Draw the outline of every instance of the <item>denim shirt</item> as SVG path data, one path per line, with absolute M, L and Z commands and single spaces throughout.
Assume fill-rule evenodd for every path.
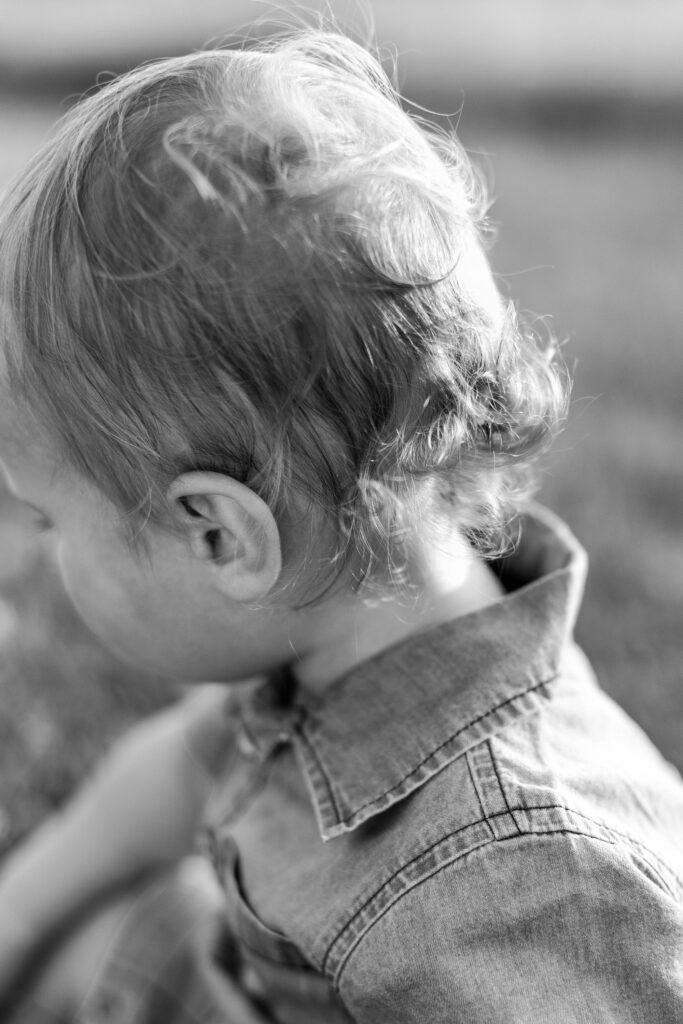
M 404 641 L 353 669 L 317 699 L 303 698 L 284 673 L 238 707 L 238 751 L 215 798 L 208 825 L 212 858 L 227 900 L 223 950 L 215 956 L 278 1024 L 385 1024 L 603 1022 L 650 1024 L 683 1021 L 683 783 L 641 731 L 599 687 L 571 636 L 585 576 L 586 556 L 562 522 L 536 507 L 524 519 L 521 545 L 499 568 L 508 593 L 497 603 Z

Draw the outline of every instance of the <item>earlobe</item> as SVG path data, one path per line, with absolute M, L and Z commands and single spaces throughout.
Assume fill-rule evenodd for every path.
M 268 505 L 248 487 L 223 474 L 207 472 L 193 472 L 180 475 L 168 488 L 167 497 L 175 518 L 185 534 L 194 557 L 202 561 L 211 573 L 214 583 L 228 598 L 245 603 L 263 599 L 275 586 L 281 571 L 281 547 L 278 527 Z

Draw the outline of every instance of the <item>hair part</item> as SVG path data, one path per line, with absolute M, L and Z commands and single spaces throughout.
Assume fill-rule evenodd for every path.
M 303 32 L 251 50 L 213 50 L 148 64 L 110 83 L 66 114 L 57 133 L 7 195 L 0 216 L 0 296 L 9 309 L 17 341 L 5 350 L 11 388 L 57 437 L 71 464 L 119 506 L 132 538 L 149 522 L 168 526 L 165 490 L 179 472 L 202 469 L 226 473 L 257 491 L 282 525 L 305 511 L 331 543 L 313 574 L 321 587 L 348 571 L 358 584 L 405 580 L 412 523 L 447 506 L 459 527 L 487 555 L 505 547 L 505 528 L 532 488 L 532 463 L 554 433 L 567 399 L 552 345 L 544 350 L 499 298 L 482 247 L 486 192 L 457 140 L 407 115 L 377 59 L 349 39 L 325 32 Z

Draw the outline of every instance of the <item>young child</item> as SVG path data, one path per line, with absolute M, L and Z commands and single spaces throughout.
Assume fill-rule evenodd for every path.
M 130 661 L 183 680 L 212 680 L 117 743 L 89 785 L 9 859 L 0 881 L 0 976 L 10 1019 L 145 1024 L 399 1022 L 666 1022 L 683 1019 L 683 785 L 639 730 L 598 688 L 571 635 L 585 571 L 584 554 L 561 521 L 529 502 L 530 468 L 564 413 L 564 378 L 498 295 L 482 246 L 484 193 L 458 143 L 409 118 L 376 60 L 341 35 L 305 32 L 255 50 L 204 52 L 141 67 L 81 102 L 5 198 L 0 220 L 2 331 L 0 450 L 9 486 L 48 529 L 68 594 L 92 631 Z

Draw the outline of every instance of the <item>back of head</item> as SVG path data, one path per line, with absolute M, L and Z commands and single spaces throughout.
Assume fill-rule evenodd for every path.
M 68 113 L 55 137 L 8 194 L 0 216 L 0 295 L 9 310 L 15 340 L 6 353 L 11 387 L 58 437 L 67 459 L 119 506 L 133 535 L 149 520 L 165 524 L 165 489 L 178 473 L 195 468 L 226 473 L 251 487 L 268 502 L 286 537 L 303 515 L 325 539 L 325 557 L 314 568 L 318 586 L 346 572 L 357 581 L 400 577 L 414 524 L 421 516 L 446 514 L 487 551 L 499 547 L 504 527 L 529 489 L 529 465 L 552 432 L 563 404 L 562 388 L 549 356 L 524 334 L 496 292 L 479 235 L 486 204 L 482 188 L 457 142 L 409 118 L 378 62 L 358 45 L 336 34 L 305 32 L 256 49 L 207 51 L 142 67 L 102 89 Z

